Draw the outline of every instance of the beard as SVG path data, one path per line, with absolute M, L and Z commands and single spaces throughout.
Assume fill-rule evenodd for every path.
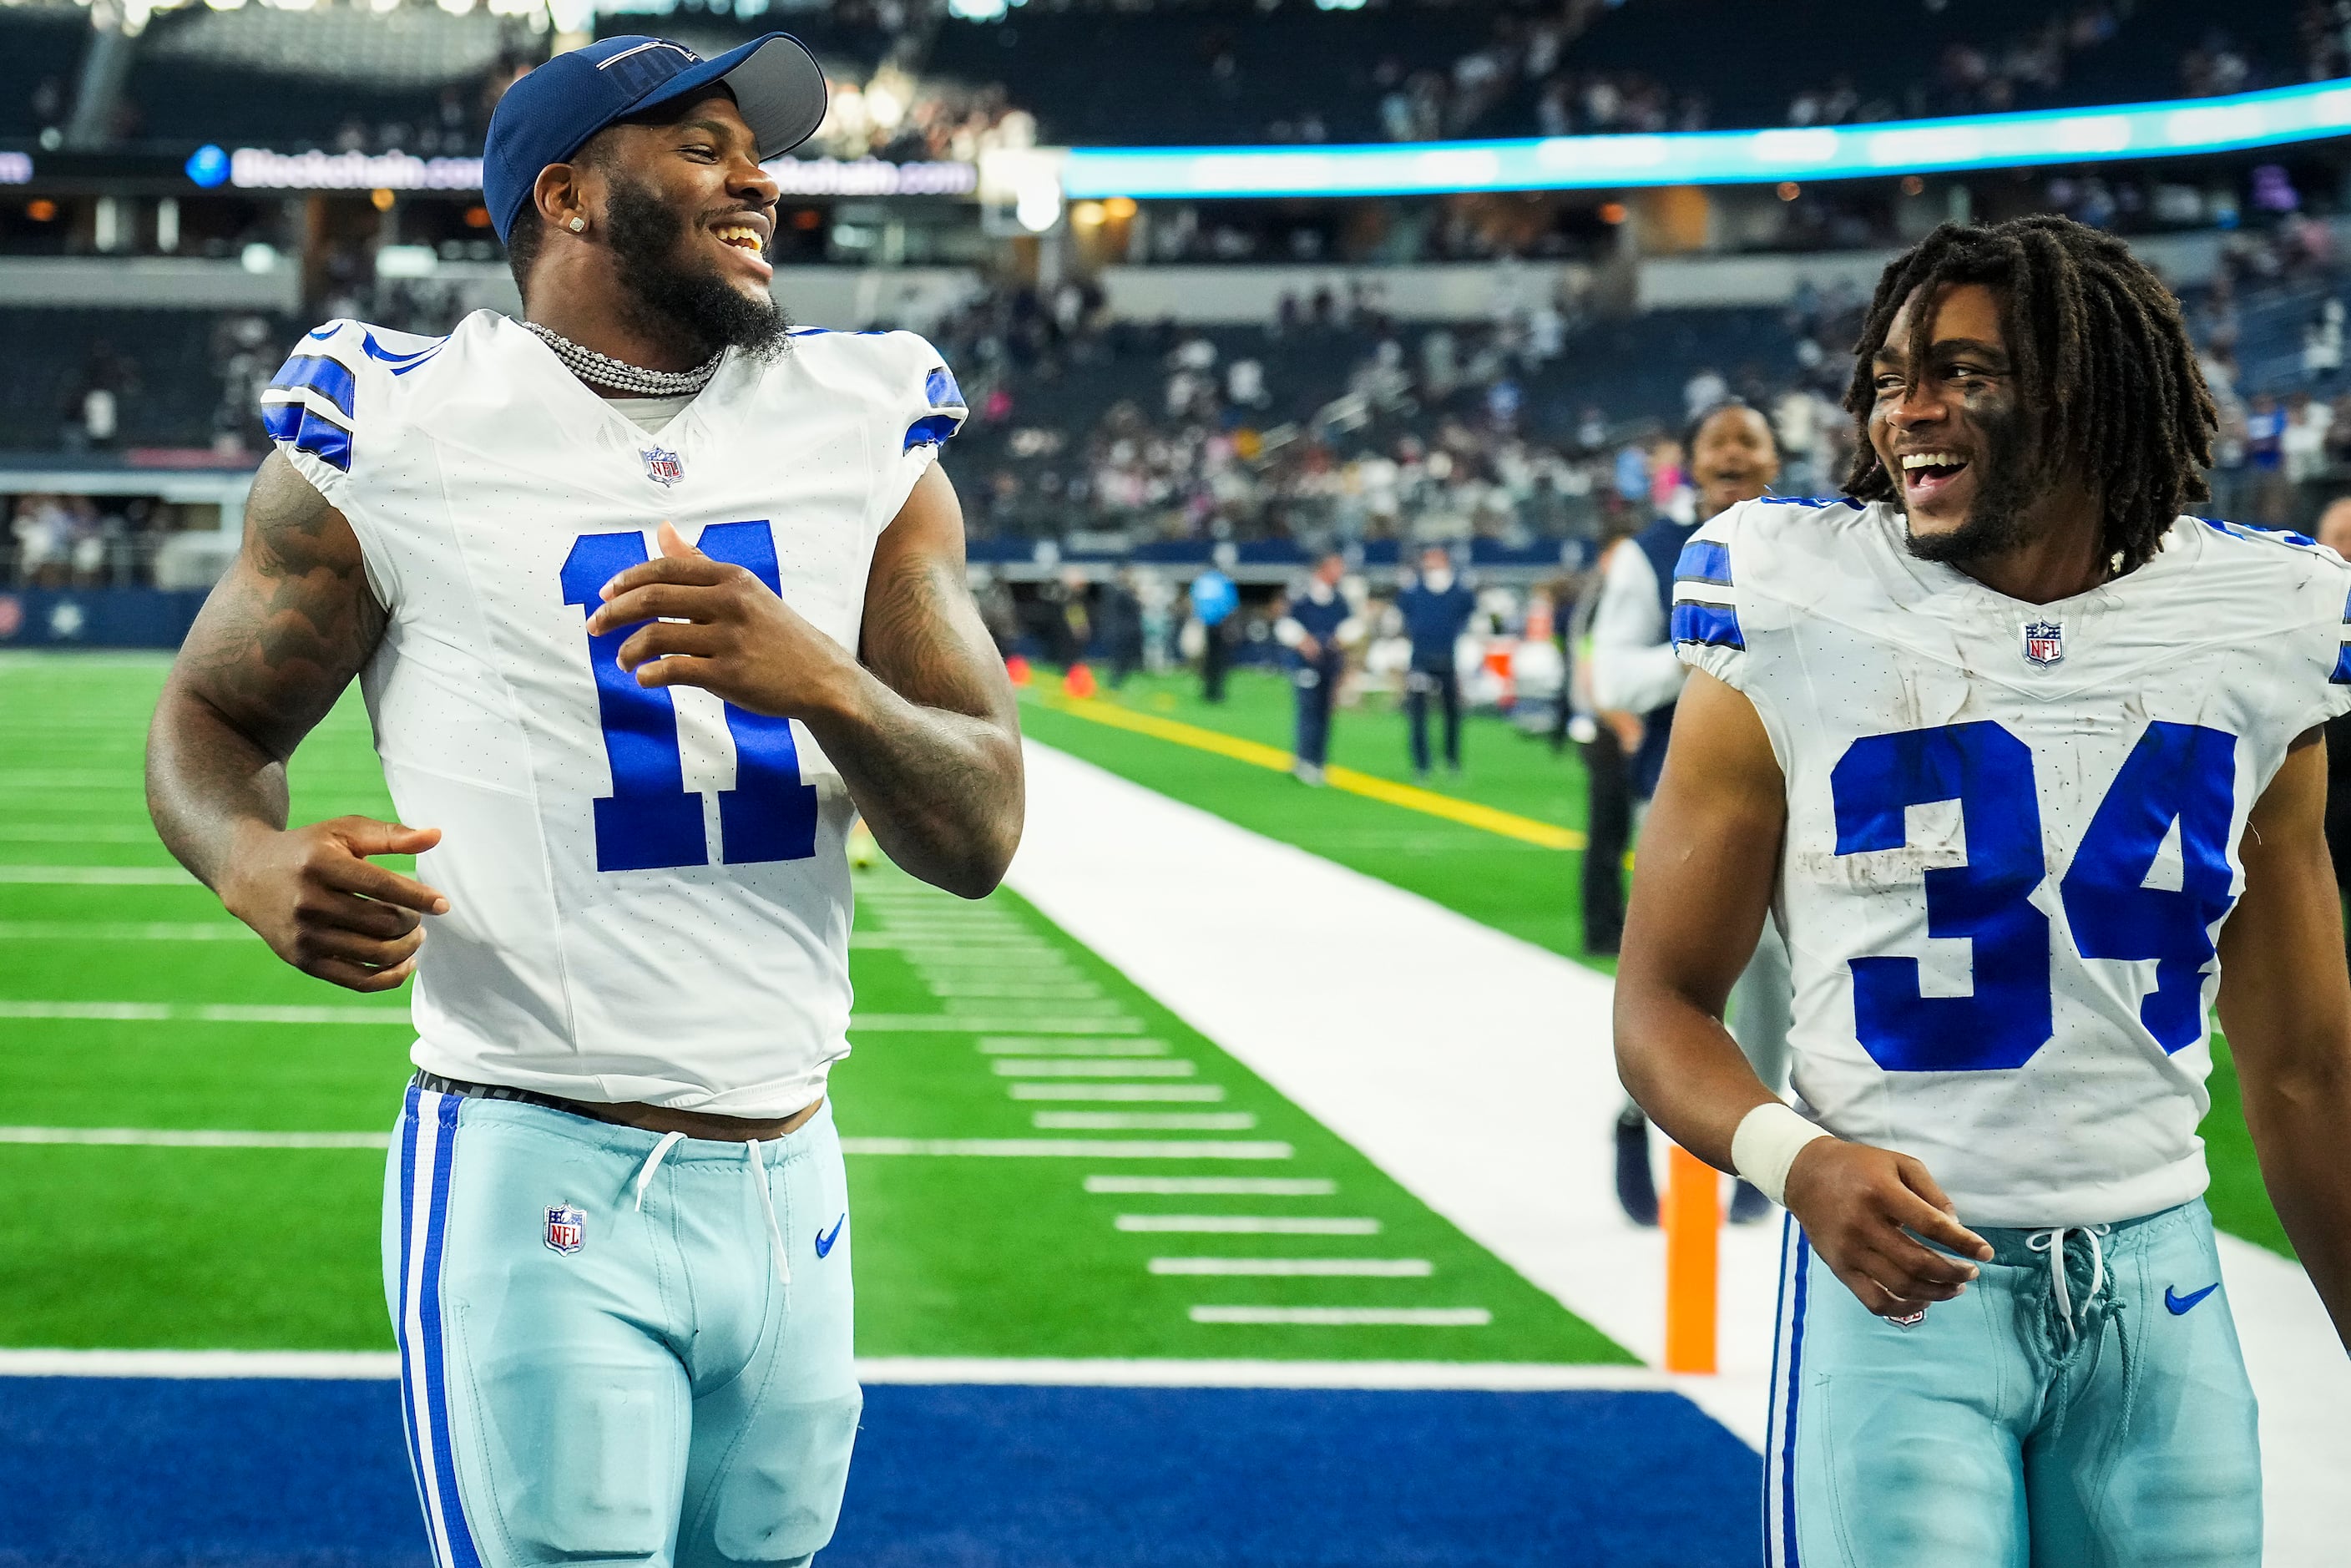
M 771 360 L 789 347 L 789 318 L 774 300 L 753 298 L 720 276 L 714 263 L 681 266 L 677 258 L 688 228 L 685 220 L 641 183 L 617 179 L 611 189 L 606 216 L 607 242 L 614 254 L 620 283 L 630 302 L 626 308 L 630 327 L 688 364 L 699 364 L 727 347 L 738 348 L 756 360 Z
M 1923 536 L 1906 528 L 1906 546 L 1914 558 L 1958 567 L 2002 555 L 2031 540 L 2035 531 L 2029 512 L 2035 486 L 2025 455 L 2025 443 L 2015 414 L 2007 412 L 1994 418 L 1980 413 L 1975 422 L 1985 439 L 1974 464 L 1978 473 L 1978 493 L 1959 527 L 1947 532 Z

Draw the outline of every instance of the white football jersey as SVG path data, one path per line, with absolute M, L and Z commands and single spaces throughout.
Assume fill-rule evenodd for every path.
M 2114 1222 L 2189 1201 L 2207 1186 L 2199 1124 L 2209 1106 L 2207 1009 L 2219 983 L 2214 938 L 2244 883 L 2237 848 L 2249 813 L 2299 735 L 2351 706 L 2351 658 L 2344 649 L 2351 568 L 2305 538 L 2180 517 L 2150 563 L 2090 592 L 2041 606 L 2005 598 L 1957 570 L 1909 555 L 1903 517 L 1889 505 L 1765 499 L 1726 510 L 1695 535 L 1679 561 L 1672 631 L 1684 660 L 1738 688 L 1753 701 L 1786 778 L 1788 821 L 1773 912 L 1793 959 L 1793 1082 L 1804 1108 L 1834 1134 L 1917 1156 L 1974 1225 L 2043 1226 Z
M 543 342 L 507 317 L 482 310 L 436 340 L 337 320 L 308 335 L 264 396 L 264 422 L 279 450 L 350 521 L 390 625 L 361 680 L 388 784 L 403 822 L 444 831 L 418 870 L 452 904 L 430 927 L 414 983 L 415 1063 L 438 1073 L 595 1102 L 635 1101 L 747 1117 L 784 1116 L 813 1102 L 847 1043 L 851 892 L 843 842 L 852 809 L 841 779 L 802 725 L 738 710 L 701 689 L 644 690 L 614 662 L 629 629 L 590 640 L 583 623 L 605 580 L 653 554 L 664 518 L 707 554 L 748 568 L 826 635 L 854 650 L 874 543 L 965 411 L 935 350 L 917 335 L 795 331 L 789 351 L 766 363 L 731 351 L 702 394 L 656 435 L 648 435 L 569 373 Z

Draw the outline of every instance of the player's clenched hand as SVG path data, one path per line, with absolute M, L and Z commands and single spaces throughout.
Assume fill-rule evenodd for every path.
M 1785 1181 L 1786 1204 L 1823 1260 L 1869 1312 L 1890 1317 L 1907 1317 L 1935 1301 L 1955 1299 L 1979 1273 L 1968 1258 L 1989 1261 L 1993 1252 L 1981 1238 L 1957 1222 L 1955 1207 L 1918 1160 L 1888 1150 L 1832 1138 L 1817 1138 L 1799 1152 Z M 1954 1257 L 1923 1244 L 1916 1238 L 1924 1237 L 1963 1256 Z
M 740 566 L 715 559 L 685 543 L 672 523 L 661 524 L 661 557 L 619 572 L 601 591 L 604 601 L 586 622 L 592 637 L 646 622 L 622 643 L 616 659 L 643 686 L 697 685 L 756 713 L 799 716 L 824 703 L 827 685 L 850 659 L 843 649 L 796 612 L 752 572 Z
M 420 852 L 438 843 L 440 831 L 350 816 L 286 831 L 256 830 L 239 844 L 232 861 L 233 871 L 219 890 L 225 908 L 257 932 L 282 959 L 308 974 L 361 993 L 392 989 L 408 977 L 424 936 L 421 916 L 446 913 L 449 901 L 434 889 L 368 861 L 370 855 Z

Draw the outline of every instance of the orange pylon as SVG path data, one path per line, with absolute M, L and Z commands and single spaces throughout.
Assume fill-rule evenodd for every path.
M 1668 1372 L 1710 1374 L 1718 1371 L 1718 1333 L 1720 1204 L 1720 1176 L 1716 1170 L 1678 1145 L 1669 1147 L 1667 1190 L 1661 1216 L 1667 1248 L 1665 1367 Z

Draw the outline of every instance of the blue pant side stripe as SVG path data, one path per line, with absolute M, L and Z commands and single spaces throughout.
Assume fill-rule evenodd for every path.
M 1800 1568 L 1795 1513 L 1795 1481 L 1793 1467 L 1809 1268 L 1809 1240 L 1798 1227 L 1794 1252 L 1794 1276 L 1792 1297 L 1782 1458 L 1782 1524 L 1786 1568 Z
M 413 1082 L 406 1091 L 401 1136 L 400 1182 L 401 1186 L 399 1297 L 394 1308 L 395 1336 L 401 1357 L 402 1410 L 404 1432 L 421 1504 L 429 1507 L 414 1415 L 413 1365 L 407 1325 L 407 1296 L 411 1279 L 417 1134 L 420 1089 Z M 428 1518 L 426 1533 L 433 1534 Z
M 440 1100 L 438 1121 L 440 1127 L 431 1195 L 419 1314 L 424 1341 L 424 1370 L 433 1454 L 453 1568 L 481 1568 L 480 1559 L 472 1541 L 457 1484 L 446 1400 L 440 1294 L 440 1276 L 456 1126 L 463 1098 L 449 1094 Z

